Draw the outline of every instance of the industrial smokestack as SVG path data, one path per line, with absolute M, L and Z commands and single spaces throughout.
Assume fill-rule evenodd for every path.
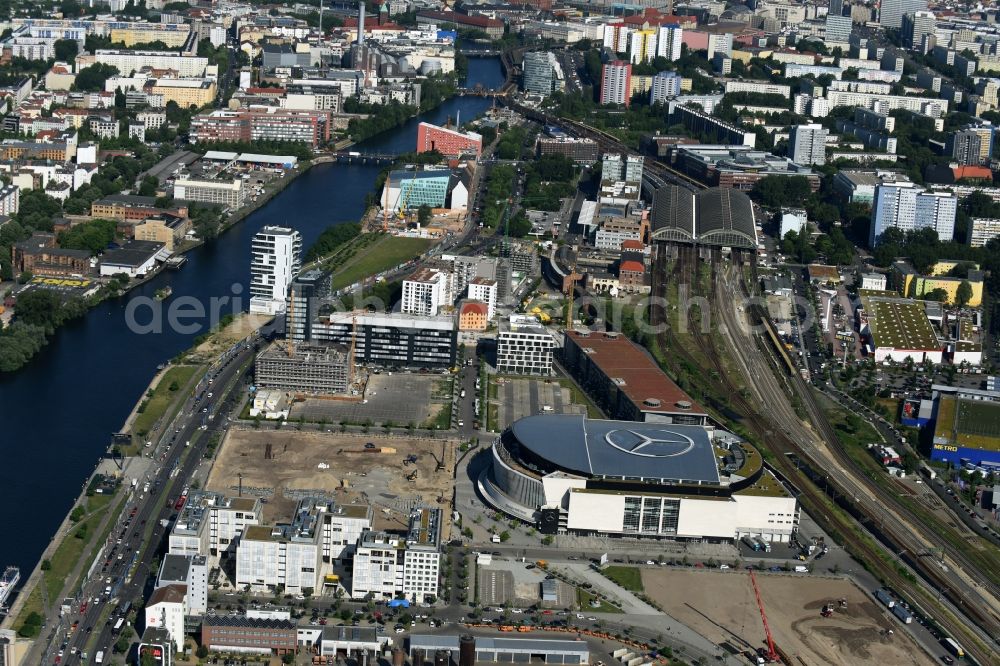
M 459 652 L 459 666 L 475 666 L 476 656 L 476 643 L 475 638 L 471 635 L 463 635 L 460 637 Z
M 358 17 L 358 25 L 357 46 L 363 46 L 364 42 L 365 11 L 365 3 L 363 0 L 359 2 Z

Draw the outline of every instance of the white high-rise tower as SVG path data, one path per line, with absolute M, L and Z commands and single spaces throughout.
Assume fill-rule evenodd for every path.
M 284 311 L 289 286 L 301 269 L 302 238 L 298 231 L 286 227 L 264 226 L 254 237 L 252 241 L 251 281 L 250 290 L 251 296 L 250 311 L 268 314 L 277 314 Z

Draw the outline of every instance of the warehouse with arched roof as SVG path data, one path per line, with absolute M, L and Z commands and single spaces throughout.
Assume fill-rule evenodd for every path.
M 752 202 L 746 194 L 735 189 L 714 187 L 694 193 L 680 186 L 668 186 L 656 190 L 651 213 L 653 241 L 684 243 L 752 249 L 758 247 L 754 213 Z

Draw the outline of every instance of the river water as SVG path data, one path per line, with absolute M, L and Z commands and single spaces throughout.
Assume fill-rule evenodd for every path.
M 190 347 L 194 338 L 205 330 L 205 319 L 183 333 L 164 325 L 162 332 L 142 334 L 131 331 L 124 321 L 128 302 L 140 296 L 151 297 L 157 289 L 170 285 L 174 294 L 167 304 L 181 296 L 192 296 L 207 305 L 210 299 L 231 296 L 238 291 L 246 309 L 251 237 L 264 225 L 289 225 L 301 231 L 306 249 L 331 224 L 358 220 L 364 211 L 364 199 L 381 167 L 352 164 L 326 164 L 313 167 L 267 204 L 211 243 L 187 254 L 188 262 L 179 272 L 166 272 L 119 299 L 104 302 L 81 319 L 62 328 L 31 363 L 14 374 L 0 376 L 0 567 L 17 564 L 26 578 L 110 442 L 110 435 L 119 429 L 159 365 Z M 462 97 L 453 99 L 397 129 L 368 140 L 357 149 L 372 152 L 404 152 L 414 150 L 418 122 L 443 123 L 446 118 L 472 120 L 493 104 L 490 98 Z M 471 58 L 467 84 L 495 88 L 504 81 L 498 58 Z

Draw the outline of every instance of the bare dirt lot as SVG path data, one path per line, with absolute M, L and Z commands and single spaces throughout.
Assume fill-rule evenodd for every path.
M 797 576 L 760 574 L 757 578 L 770 627 L 777 645 L 794 663 L 806 666 L 825 666 L 829 664 L 881 664 L 930 666 L 935 663 L 870 596 L 848 581 Z M 644 570 L 641 577 L 647 594 L 663 606 L 667 613 L 717 643 L 726 642 L 742 650 L 763 646 L 765 634 L 749 577 L 745 572 L 705 570 Z M 832 617 L 822 618 L 820 612 L 825 603 L 837 606 L 840 599 L 847 599 L 847 608 L 836 608 Z M 892 636 L 885 634 L 887 629 L 893 629 Z
M 421 503 L 442 507 L 446 514 L 450 511 L 457 442 L 448 440 L 311 432 L 286 428 L 282 430 L 231 430 L 225 439 L 206 485 L 209 490 L 232 493 L 238 488 L 241 473 L 244 494 L 265 497 L 264 520 L 270 523 L 289 520 L 296 501 L 310 491 L 331 494 L 342 504 L 367 503 L 373 505 L 375 517 L 374 529 L 403 529 L 410 508 Z M 449 538 L 450 520 L 443 520 L 442 540 Z M 417 458 L 416 463 L 404 464 L 404 459 L 411 455 Z M 406 478 L 416 471 L 416 478 L 411 481 Z M 369 442 L 375 445 L 374 449 L 364 448 Z M 438 503 L 441 497 L 448 503 Z
M 239 313 L 229 325 L 222 329 L 214 332 L 190 353 L 190 360 L 202 360 L 215 358 L 227 350 L 236 343 L 260 328 L 271 320 L 274 316 L 255 313 Z

